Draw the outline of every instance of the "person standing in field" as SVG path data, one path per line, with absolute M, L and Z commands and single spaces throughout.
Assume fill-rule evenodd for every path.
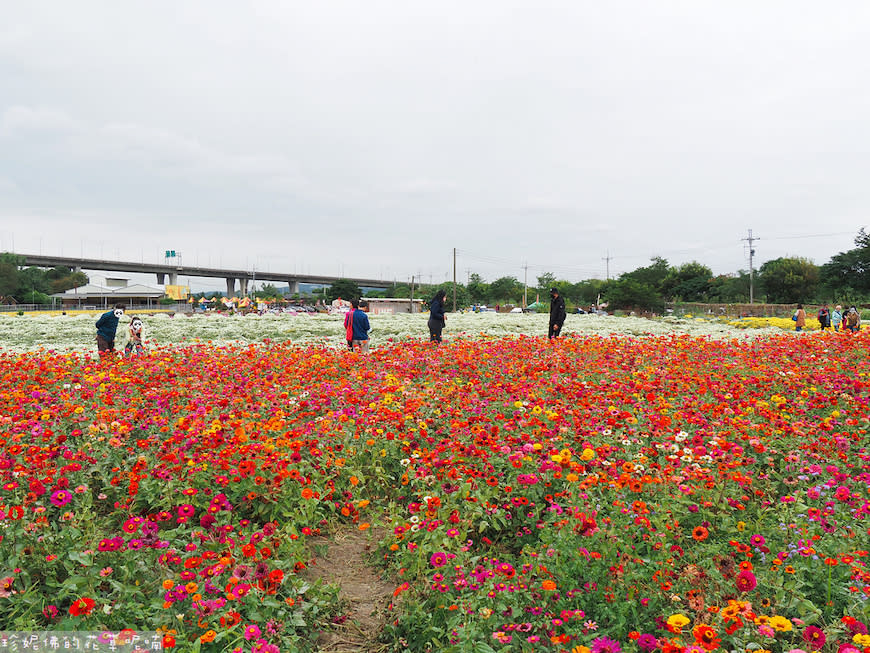
M 430 334 L 430 341 L 438 343 L 442 342 L 442 331 L 446 324 L 446 319 L 444 305 L 444 301 L 446 297 L 446 292 L 440 288 L 430 302 L 430 316 L 428 322 L 428 326 Z
M 848 330 L 853 333 L 859 331 L 860 327 L 860 315 L 857 310 L 856 306 L 851 306 L 848 311 L 844 319 L 846 323 Z
M 793 317 L 795 324 L 795 330 L 800 333 L 806 325 L 806 313 L 802 305 L 798 303 L 796 311 Z
M 352 349 L 366 355 L 369 351 L 369 332 L 371 329 L 369 320 L 365 310 L 367 303 L 359 300 L 351 300 L 351 308 L 352 344 Z
M 843 319 L 842 312 L 842 305 L 837 305 L 831 314 L 831 323 L 835 332 L 838 332 Z
M 144 345 L 145 341 L 144 336 L 144 327 L 141 318 L 137 316 L 133 316 L 129 325 L 127 341 L 124 349 L 125 355 L 130 356 L 143 354 L 145 350 Z
M 818 311 L 817 316 L 818 322 L 819 320 L 821 330 L 824 331 L 830 326 L 830 314 L 827 306 L 825 303 Z
M 548 335 L 549 340 L 555 338 L 560 334 L 566 318 L 566 313 L 565 300 L 561 297 L 557 288 L 551 288 L 550 293 L 551 302 L 550 303 L 550 313 Z
M 351 304 L 351 308 L 345 313 L 344 324 L 346 335 L 347 346 L 349 351 L 353 351 L 353 314 L 355 309 L 352 301 Z
M 124 304 L 117 303 L 112 310 L 108 311 L 100 316 L 96 323 L 97 333 L 96 338 L 99 355 L 105 355 L 114 352 L 115 339 L 118 325 L 120 319 L 124 313 Z

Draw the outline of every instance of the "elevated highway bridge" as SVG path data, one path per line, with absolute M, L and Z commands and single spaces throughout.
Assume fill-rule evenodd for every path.
M 15 254 L 23 259 L 23 265 L 48 268 L 66 267 L 75 271 L 86 270 L 95 270 L 134 273 L 151 273 L 156 275 L 157 283 L 176 285 L 179 276 L 211 278 L 222 278 L 226 280 L 227 296 L 232 298 L 236 293 L 236 286 L 238 282 L 240 294 L 245 295 L 248 290 L 248 283 L 256 280 L 283 283 L 288 283 L 291 294 L 298 293 L 300 283 L 319 285 L 329 285 L 343 277 L 320 275 L 303 275 L 286 272 L 271 272 L 178 265 L 169 263 L 159 264 L 119 261 L 102 259 L 25 254 Z M 344 277 L 361 287 L 384 288 L 391 286 L 393 282 L 384 280 Z

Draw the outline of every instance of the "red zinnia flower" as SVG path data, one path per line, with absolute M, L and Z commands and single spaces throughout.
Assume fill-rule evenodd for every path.
M 95 606 L 95 602 L 93 599 L 86 597 L 82 597 L 77 600 L 70 606 L 69 613 L 73 616 L 89 615 Z

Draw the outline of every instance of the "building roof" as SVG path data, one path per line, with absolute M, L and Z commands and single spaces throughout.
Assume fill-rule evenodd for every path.
M 165 295 L 162 289 L 149 287 L 141 284 L 135 284 L 128 286 L 113 288 L 109 288 L 90 283 L 61 293 L 56 293 L 50 296 L 64 299 L 68 299 L 94 297 L 110 297 L 117 298 L 144 297 L 161 298 Z
M 407 303 L 411 301 L 416 302 L 422 302 L 423 300 L 415 297 L 412 301 L 410 298 L 386 298 L 366 297 L 362 297 L 361 299 L 370 303 L 375 302 L 384 302 L 388 303 L 392 302 L 401 303 Z

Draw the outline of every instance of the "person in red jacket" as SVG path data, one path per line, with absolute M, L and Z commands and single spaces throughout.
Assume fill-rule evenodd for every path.
M 353 313 L 356 310 L 352 302 L 351 307 L 345 315 L 344 324 L 346 332 L 346 338 L 347 346 L 349 351 L 353 351 Z

